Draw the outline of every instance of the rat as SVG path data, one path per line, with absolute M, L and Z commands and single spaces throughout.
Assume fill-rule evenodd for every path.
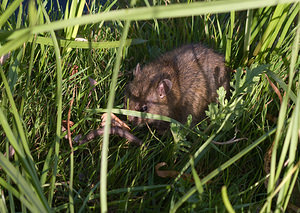
M 167 116 L 185 124 L 188 114 L 192 114 L 192 125 L 196 124 L 205 118 L 205 111 L 210 103 L 217 101 L 217 89 L 223 86 L 226 91 L 227 95 L 229 94 L 230 84 L 229 68 L 225 67 L 224 56 L 207 47 L 202 44 L 189 44 L 166 53 L 162 55 L 157 59 L 142 67 L 138 63 L 133 71 L 134 78 L 128 85 L 125 92 L 125 108 L 132 110 Z M 149 124 L 161 132 L 163 132 L 170 126 L 167 122 L 151 119 L 145 119 L 137 117 L 129 116 L 129 121 L 136 125 Z

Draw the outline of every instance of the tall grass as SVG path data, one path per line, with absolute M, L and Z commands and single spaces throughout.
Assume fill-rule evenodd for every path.
M 187 1 L 134 1 L 130 2 L 108 1 L 102 4 L 98 1 L 68 1 L 65 9 L 58 4 L 58 14 L 52 7 L 45 8 L 47 1 L 30 1 L 25 7 L 21 0 L 0 2 L 0 56 L 10 56 L 1 66 L 0 136 L 0 165 L 2 172 L 0 178 L 0 207 L 3 212 L 29 211 L 36 212 L 65 211 L 76 212 L 95 211 L 101 209 L 102 213 L 109 211 L 209 211 L 252 211 L 271 212 L 292 211 L 299 206 L 299 159 L 300 104 L 299 89 L 299 43 L 300 3 L 295 0 L 278 1 L 238 0 L 201 2 Z M 224 90 L 219 90 L 219 104 L 210 104 L 207 114 L 210 121 L 204 120 L 195 128 L 158 115 L 145 114 L 122 109 L 125 87 L 131 76 L 130 71 L 138 62 L 145 63 L 165 52 L 186 43 L 202 42 L 224 54 L 227 63 L 233 70 L 231 83 L 232 93 L 230 100 L 226 100 Z M 142 116 L 171 121 L 171 133 L 160 136 L 152 129 L 138 129 L 134 127 L 132 132 L 145 143 L 139 148 L 127 144 L 126 139 L 108 135 L 111 121 L 110 112 L 117 114 L 125 120 L 127 115 Z M 68 109 L 71 113 L 71 120 L 74 124 L 71 128 L 72 138 L 98 128 L 101 113 L 108 112 L 104 136 L 80 146 L 75 142 L 68 144 L 64 138 L 67 133 L 62 131 L 62 122 L 68 120 Z M 162 178 L 156 168 L 162 161 L 168 166 L 160 169 L 175 172 L 175 177 Z M 96 80 L 96 85 L 89 86 L 88 77 Z M 78 73 L 71 75 L 74 65 L 78 66 Z M 186 174 L 191 174 L 193 180 L 185 180 Z M 215 142 L 235 141 L 231 144 Z M 76 38 L 87 39 L 80 42 Z

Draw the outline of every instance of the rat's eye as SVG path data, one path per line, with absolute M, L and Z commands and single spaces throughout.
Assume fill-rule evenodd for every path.
M 147 105 L 143 105 L 140 110 L 142 112 L 146 112 L 148 108 L 147 109 Z

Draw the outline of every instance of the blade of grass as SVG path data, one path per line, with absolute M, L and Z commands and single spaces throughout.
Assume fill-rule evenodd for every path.
M 287 192 L 287 196 L 284 202 L 285 202 L 283 206 L 283 208 L 285 211 L 289 203 L 290 199 L 294 194 L 294 190 L 295 192 L 297 189 L 297 187 L 295 191 L 295 188 L 294 187 L 298 178 L 297 178 L 299 174 L 299 168 L 298 166 L 298 171 L 297 169 L 290 185 L 289 191 Z
M 276 180 L 275 171 L 277 167 L 276 162 L 276 158 L 278 147 L 279 141 L 282 135 L 283 126 L 285 122 L 287 110 L 288 100 L 289 94 L 291 93 L 291 89 L 294 77 L 296 60 L 297 60 L 299 44 L 299 38 L 300 30 L 298 27 L 297 31 L 296 36 L 295 36 L 293 45 L 291 61 L 290 60 L 289 81 L 287 91 L 287 95 L 283 97 L 282 106 L 281 104 L 278 120 L 278 125 L 277 123 L 278 128 L 276 132 L 273 149 L 272 151 L 271 164 L 269 181 L 268 186 L 268 194 L 272 194 L 276 185 Z M 267 211 L 270 211 L 271 209 L 272 196 L 268 196 L 266 203 L 267 207 Z M 300 23 L 300 17 L 298 17 L 298 23 Z
M 293 9 L 291 9 L 292 13 L 288 15 L 290 16 L 289 17 L 287 21 L 284 26 L 283 31 L 282 29 L 281 35 L 278 40 L 278 42 L 276 46 L 276 47 L 278 50 L 281 46 L 283 42 L 286 37 L 286 33 L 287 34 L 289 29 L 297 14 L 299 13 L 300 9 L 300 5 L 299 3 L 294 5 L 296 7 Z
M 9 201 L 10 211 L 10 212 L 15 213 L 15 204 L 13 196 L 14 191 L 13 193 L 13 191 L 14 189 L 10 190 L 8 190 Z M 6 140 L 6 153 L 9 153 L 10 151 L 10 145 L 8 140 Z M 10 175 L 6 175 L 7 179 L 6 183 L 4 185 L 6 184 L 9 185 L 11 184 L 11 180 L 9 176 Z M 9 155 L 7 155 L 7 159 L 9 160 Z M 0 184 L 3 185 L 1 182 Z
M 113 10 L 108 12 L 92 15 L 85 15 L 81 17 L 64 20 L 57 21 L 42 25 L 38 25 L 31 28 L 31 34 L 37 34 L 47 32 L 73 26 L 101 22 L 99 21 L 122 20 L 142 20 L 171 18 L 181 17 L 211 13 L 221 13 L 231 11 L 238 11 L 276 5 L 282 3 L 288 3 L 297 2 L 297 0 L 268 0 L 264 1 L 256 0 L 248 0 L 244 1 L 234 0 L 227 0 L 229 1 L 207 2 L 203 2 L 185 3 L 169 5 L 168 7 L 164 6 L 134 8 L 130 9 Z M 7 39 L 15 39 L 21 35 L 24 31 L 29 29 L 21 29 L 23 30 L 16 31 L 9 35 Z M 0 55 L 4 54 L 12 50 L 10 49 L 4 49 L 1 46 L 0 51 Z
M 101 212 L 107 212 L 107 160 L 108 152 L 109 136 L 111 121 L 111 114 L 115 96 L 115 89 L 118 76 L 118 72 L 119 70 L 122 57 L 122 54 L 129 28 L 130 24 L 130 21 L 126 21 L 125 24 L 122 35 L 120 46 L 117 53 L 116 57 L 116 61 L 114 67 L 111 85 L 110 90 L 109 98 L 107 106 L 107 114 L 106 123 L 104 129 L 104 133 L 102 149 L 101 158 L 101 167 L 100 184 L 101 182 L 100 188 L 100 192 Z
M 27 182 L 20 173 L 6 158 L 1 152 L 0 154 L 0 163 L 2 168 L 10 177 L 19 187 L 19 188 L 26 197 L 32 204 L 27 206 L 26 207 L 32 211 L 35 212 L 46 212 L 47 210 L 41 201 L 36 195 L 36 194 L 30 185 L 28 185 L 28 180 Z M 23 202 L 24 205 L 28 204 L 28 202 Z
M 281 11 L 280 9 L 280 14 L 278 14 L 278 17 L 273 18 L 276 19 L 276 23 L 273 23 L 271 21 L 270 25 L 272 25 L 273 24 L 274 26 L 270 34 L 264 42 L 263 41 L 262 47 L 260 51 L 264 53 L 259 57 L 263 60 L 264 60 L 269 53 L 268 49 L 269 50 L 272 47 L 274 42 L 277 38 L 282 27 L 282 26 L 286 20 L 287 15 L 289 10 L 290 5 L 277 5 L 279 6 L 277 7 L 282 6 Z M 277 10 L 275 10 L 274 15 L 276 11 Z
M 233 31 L 235 23 L 234 20 L 235 22 L 235 11 L 231 11 L 230 14 L 230 22 L 229 29 L 226 41 L 226 48 L 225 59 L 226 63 L 230 64 L 231 53 L 232 47 Z
M 271 36 L 272 36 L 273 31 L 276 26 L 276 25 L 278 22 L 278 16 L 279 18 L 281 14 L 284 7 L 284 5 L 280 4 L 282 5 L 277 5 L 277 6 L 273 14 L 272 15 L 271 21 L 272 22 L 268 23 L 267 29 L 265 30 L 263 35 L 256 47 L 253 53 L 254 56 L 256 56 L 259 52 L 264 51 L 263 47 L 266 41 Z
M 70 7 L 66 7 L 65 11 L 66 17 L 65 15 L 65 20 L 69 20 L 71 18 L 77 17 L 76 16 L 77 5 L 78 1 L 76 0 L 72 0 L 71 3 Z M 72 27 L 68 27 L 66 33 L 66 37 L 67 39 L 71 39 L 72 37 L 73 30 L 76 25 Z M 68 2 L 69 4 L 69 1 Z
M 78 6 L 76 17 L 81 17 L 82 15 L 85 3 L 85 0 L 81 0 L 79 3 L 79 8 Z M 79 26 L 80 25 L 75 25 L 72 32 L 71 38 L 76 38 L 78 32 Z
M 204 191 L 201 181 L 194 166 L 194 161 L 192 156 L 190 156 L 190 163 L 191 165 L 193 178 L 196 186 L 196 188 L 198 192 L 200 199 L 201 201 L 201 197 Z
M 64 18 L 67 20 L 71 19 L 69 18 L 81 17 L 84 8 L 85 0 L 80 0 L 79 3 L 79 7 L 77 0 L 73 0 L 71 4 L 70 10 L 69 15 Z M 79 27 L 79 25 L 74 25 L 76 26 L 71 26 L 67 28 L 66 37 L 66 38 L 70 40 L 70 39 L 74 39 L 76 38 Z M 70 52 L 72 48 L 70 47 L 68 47 L 67 50 L 67 52 Z M 69 9 L 69 7 L 66 7 L 66 11 L 68 11 Z
M 300 161 L 298 161 L 296 165 L 292 168 L 291 169 L 287 174 L 286 176 L 282 181 L 272 193 L 273 194 L 269 195 L 272 198 L 277 194 L 284 185 L 291 177 L 294 174 L 292 173 L 298 174 L 300 165 Z M 260 212 L 264 212 L 268 210 L 264 210 L 267 208 L 268 202 L 266 202 L 260 211 Z
M 286 93 L 288 90 L 288 85 L 286 85 L 284 81 L 275 73 L 267 69 L 266 70 L 266 74 L 267 72 L 268 76 L 271 76 L 280 86 L 280 88 L 281 86 Z M 289 97 L 295 104 L 297 100 L 297 97 L 293 91 L 290 91 Z
M 33 69 L 34 60 L 34 56 L 36 45 L 36 37 L 34 37 L 32 43 L 31 53 L 30 58 L 28 71 L 26 85 L 25 84 L 24 95 L 23 94 L 21 102 L 20 106 L 20 110 L 19 111 L 21 116 L 23 116 L 24 111 L 24 107 L 25 99 L 27 98 L 28 94 L 28 87 L 30 82 L 32 69 Z
M 296 158 L 296 154 L 298 142 L 298 132 L 300 128 L 299 127 L 299 120 L 300 114 L 299 116 L 300 106 L 300 95 L 298 92 L 298 101 L 294 110 L 292 117 L 292 121 L 291 121 L 289 126 L 292 127 L 292 133 L 290 139 L 290 143 L 288 159 L 289 159 L 286 171 L 285 172 L 284 177 L 288 176 L 287 175 L 294 165 Z M 289 177 L 283 187 L 280 191 L 278 195 L 277 202 L 278 206 L 282 207 L 284 203 L 288 203 L 288 199 L 286 199 L 287 194 L 290 188 L 293 188 L 294 185 L 290 185 L 292 176 Z M 277 208 L 276 211 L 278 212 L 283 208 Z M 281 156 L 283 155 L 282 153 Z
M 10 4 L 8 8 L 5 8 L 4 12 L 0 17 L 0 30 L 2 27 L 6 22 L 9 18 L 15 11 L 19 6 L 20 4 L 23 0 L 16 0 L 14 1 Z M 4 7 L 4 4 L 2 4 L 2 7 Z
M 1 9 L 4 11 L 5 10 L 7 6 L 8 0 L 3 0 L 1 4 Z
M 297 101 L 293 111 L 292 118 L 292 120 L 289 125 L 289 128 L 291 128 L 291 134 L 288 139 L 290 147 L 289 148 L 289 153 L 288 158 L 289 160 L 287 168 L 289 168 L 285 171 L 285 175 L 289 173 L 289 172 L 292 168 L 294 164 L 296 156 L 296 152 L 298 143 L 299 131 L 300 104 L 300 90 L 298 86 L 297 97 Z M 296 70 L 295 71 L 295 66 L 299 50 L 299 41 L 300 37 L 299 35 L 300 31 L 298 27 L 296 36 L 294 40 L 291 59 L 290 70 L 293 74 Z M 284 202 L 287 202 L 283 199 L 286 197 L 288 190 L 290 186 L 290 179 L 288 179 L 287 182 L 280 192 L 277 200 L 277 204 L 282 204 L 280 205 L 281 207 Z M 278 170 L 276 175 L 277 175 L 281 172 L 279 171 Z M 298 23 L 300 23 L 300 18 L 298 18 Z M 277 180 L 275 175 L 275 181 Z M 281 152 L 281 157 L 283 157 L 282 154 Z M 277 208 L 277 212 L 279 211 Z
M 8 210 L 5 203 L 5 199 L 2 189 L 0 189 L 0 211 L 4 213 L 8 212 Z M 13 211 L 12 213 L 14 213 Z
M 21 51 L 15 51 L 15 53 L 16 57 L 14 61 L 12 56 L 11 60 L 12 58 L 7 75 L 7 80 L 9 84 L 10 90 L 12 94 L 12 96 L 14 95 L 15 85 L 17 81 L 18 77 L 18 75 L 20 72 L 20 68 L 19 66 L 21 62 L 23 53 L 23 50 L 19 50 Z
M 4 55 L 15 50 L 25 43 L 26 42 L 31 39 L 32 35 L 31 37 L 30 30 L 28 29 L 25 30 L 21 33 L 18 38 L 17 36 L 14 40 L 12 40 L 6 43 L 2 46 L 0 48 L 0 56 Z
M 38 20 L 38 16 L 39 16 L 36 8 L 35 1 L 33 0 L 29 0 L 28 5 L 28 14 L 29 22 L 29 26 L 34 26 L 36 25 Z
M 269 194 L 273 193 L 274 186 L 275 180 L 275 170 L 277 166 L 276 163 L 276 157 L 278 146 L 279 140 L 282 135 L 282 131 L 285 123 L 286 117 L 287 107 L 288 95 L 287 95 L 283 97 L 283 100 L 280 109 L 277 126 L 277 130 L 275 135 L 274 144 L 272 151 L 271 162 L 270 174 L 268 186 L 268 192 Z M 270 196 L 268 196 L 267 201 L 268 204 L 267 211 L 270 211 L 271 207 L 271 201 L 272 197 Z
M 251 37 L 250 44 L 252 44 L 261 31 L 263 29 L 264 25 L 267 21 L 271 15 L 272 13 L 272 8 L 269 6 L 265 8 L 259 8 L 256 15 L 255 15 L 253 19 L 253 23 L 251 27 Z M 257 42 L 259 42 L 258 40 Z
M 16 29 L 20 29 L 21 27 L 22 22 L 23 10 L 23 4 L 21 3 L 19 7 L 17 20 Z
M 123 109 L 119 109 L 113 108 L 111 111 L 112 113 L 126 115 L 130 116 L 134 116 L 144 118 L 146 118 L 160 120 L 175 123 L 176 125 L 180 125 L 181 127 L 186 128 L 184 125 L 177 121 L 173 119 L 166 116 L 164 116 L 156 114 L 147 113 L 130 110 Z M 100 109 L 87 109 L 84 111 L 91 113 L 101 113 L 108 112 L 108 109 L 98 108 Z
M 0 178 L 0 185 L 1 185 L 6 189 L 14 196 L 18 199 L 23 202 L 25 202 L 24 206 L 31 206 L 32 204 L 27 201 L 29 200 L 24 199 L 24 196 L 20 196 L 22 195 L 10 184 L 5 180 L 2 178 Z M 10 206 L 11 208 L 10 207 L 10 212 L 15 212 L 15 206 Z M 10 202 L 10 204 L 16 205 L 15 204 Z
M 250 48 L 251 29 L 253 17 L 253 10 L 247 10 L 247 14 L 245 30 L 244 42 L 243 55 L 245 62 L 248 60 L 248 56 Z
M 229 200 L 227 192 L 227 187 L 225 186 L 223 186 L 221 190 L 222 198 L 224 204 L 226 208 L 229 213 L 235 213 L 235 212 Z
M 98 42 L 94 42 L 86 41 L 88 42 L 82 41 L 75 41 L 60 39 L 58 39 L 59 46 L 62 47 L 78 48 L 87 49 L 93 48 L 97 49 L 108 48 L 115 48 L 120 46 L 120 41 L 116 41 Z M 36 43 L 50 46 L 53 46 L 52 38 L 48 38 L 40 36 L 38 36 L 36 40 Z M 147 40 L 139 39 L 127 39 L 125 43 L 125 46 L 129 46 L 133 45 L 140 44 L 147 42 Z
M 56 64 L 57 78 L 57 83 L 56 87 L 57 87 L 56 101 L 57 111 L 56 116 L 57 114 L 56 128 L 55 147 L 53 173 L 51 180 L 50 190 L 49 197 L 49 204 L 52 205 L 53 198 L 55 187 L 58 160 L 59 156 L 60 144 L 61 133 L 62 113 L 62 64 L 59 46 L 58 47 L 58 42 L 55 34 L 53 30 L 50 33 L 53 40 L 54 49 L 55 51 Z M 50 20 L 48 15 L 44 8 L 42 8 L 42 11 L 47 22 L 50 23 Z M 41 2 L 39 1 L 39 2 L 41 6 Z M 49 168 L 47 165 L 45 166 Z

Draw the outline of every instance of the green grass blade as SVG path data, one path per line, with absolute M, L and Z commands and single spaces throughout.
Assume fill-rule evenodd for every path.
M 124 48 L 130 24 L 130 21 L 126 21 L 122 35 L 120 46 L 117 53 L 116 60 L 114 67 L 111 85 L 108 103 L 107 106 L 107 118 L 104 130 L 104 134 L 103 141 L 101 159 L 101 169 L 100 184 L 101 182 L 100 188 L 100 192 L 101 212 L 107 212 L 107 160 L 108 152 L 109 136 L 111 121 L 111 114 L 115 96 L 115 90 L 118 74 L 119 69 L 121 61 L 123 49 Z
M 272 198 L 271 199 L 275 196 L 284 185 L 291 177 L 294 173 L 297 174 L 299 173 L 300 161 L 298 161 L 296 165 L 291 169 L 283 179 L 282 181 L 272 193 L 268 196 Z M 266 202 L 260 211 L 260 212 L 264 212 L 269 210 L 267 209 L 266 211 L 267 205 L 270 203 Z
M 19 65 L 21 64 L 22 54 L 23 56 L 23 50 L 18 51 L 20 52 L 15 51 L 16 56 L 15 60 L 12 62 L 9 68 L 7 75 L 8 82 L 10 89 L 12 95 L 14 95 L 15 86 L 18 78 L 18 74 L 20 73 L 20 69 Z
M 179 4 L 172 4 L 167 7 L 163 6 L 150 7 L 150 8 L 145 7 L 128 9 L 113 10 L 108 12 L 92 15 L 85 15 L 81 17 L 77 18 L 73 18 L 66 20 L 55 21 L 44 25 L 36 26 L 32 27 L 31 34 L 37 34 L 65 28 L 66 26 L 70 27 L 71 26 L 95 23 L 102 21 L 121 20 L 138 20 L 161 19 L 173 17 L 174 18 L 179 17 L 183 17 L 195 15 L 200 15 L 210 13 L 222 13 L 232 11 L 240 11 L 248 9 L 253 9 L 263 7 L 276 5 L 282 3 L 290 3 L 297 2 L 297 0 L 278 0 L 280 1 L 272 0 L 261 1 L 259 0 L 248 0 L 244 1 L 236 0 L 227 0 L 229 1 L 206 2 L 183 3 Z M 21 32 L 15 32 L 8 38 L 13 39 Z M 24 30 L 19 30 L 22 32 Z
M 73 189 L 74 173 L 74 152 L 72 147 L 70 158 L 70 173 L 69 190 L 69 202 L 70 212 L 73 213 L 74 213 L 74 206 Z
M 300 105 L 300 93 L 298 93 L 298 101 L 295 108 L 292 116 L 292 120 L 290 123 L 289 128 L 291 128 L 291 135 L 289 138 L 289 142 L 288 144 L 290 145 L 289 149 L 289 153 L 288 157 L 289 161 L 285 173 L 284 177 L 287 175 L 294 165 L 296 160 L 296 154 L 298 142 L 298 132 L 300 128 L 299 129 Z M 284 185 L 284 186 L 280 191 L 277 199 L 277 203 L 278 205 L 283 206 L 283 202 L 287 203 L 289 199 L 285 199 L 289 190 L 289 188 L 293 188 L 293 184 L 292 187 L 290 183 L 292 177 L 290 176 Z M 287 157 L 284 153 L 280 155 L 283 156 Z M 275 176 L 275 181 L 277 180 Z
M 223 202 L 226 208 L 229 213 L 235 213 L 235 212 L 229 200 L 227 192 L 227 187 L 225 186 L 223 186 L 221 190 L 221 191 Z
M 228 63 L 229 64 L 231 56 L 232 45 L 233 33 L 235 22 L 235 11 L 231 11 L 230 14 L 230 20 L 229 29 L 226 41 L 226 50 L 225 59 L 226 63 Z
M 0 212 L 7 213 L 8 213 L 8 210 L 5 203 L 4 198 L 4 194 L 2 194 L 3 192 L 4 191 L 0 190 L 0 199 L 1 197 L 0 204 Z M 12 213 L 14 213 L 13 211 Z
M 277 167 L 276 162 L 276 158 L 278 146 L 279 141 L 282 135 L 282 130 L 284 126 L 283 126 L 285 122 L 287 112 L 288 98 L 291 91 L 292 84 L 293 82 L 293 78 L 295 71 L 295 66 L 298 54 L 299 42 L 299 36 L 300 30 L 298 27 L 297 32 L 293 44 L 292 55 L 290 63 L 289 78 L 289 82 L 287 90 L 287 94 L 283 99 L 280 109 L 278 120 L 278 127 L 275 138 L 274 143 L 271 160 L 270 177 L 269 176 L 268 193 L 272 194 L 276 185 L 276 179 L 275 172 Z M 271 209 L 272 196 L 269 196 L 266 203 L 267 207 L 267 211 L 270 211 Z M 300 23 L 300 19 L 298 16 L 298 23 Z M 299 98 L 298 96 L 297 99 Z
M 249 55 L 250 45 L 251 33 L 251 29 L 253 18 L 253 10 L 247 10 L 247 14 L 245 30 L 244 44 L 243 53 L 244 60 L 247 61 L 248 53 Z
M 20 4 L 18 12 L 17 22 L 16 25 L 16 29 L 20 29 L 21 27 L 22 22 L 23 10 L 23 4 Z
M 65 12 L 67 14 L 65 18 L 66 20 L 70 20 L 68 19 L 76 17 L 75 12 L 76 14 L 77 5 L 77 1 L 75 0 L 73 0 L 71 1 L 70 10 L 69 7 L 66 7 Z M 73 27 L 68 27 L 66 33 L 66 37 L 67 39 L 71 39 L 72 37 L 72 35 L 74 27 L 72 26 Z
M 194 166 L 194 161 L 192 157 L 190 158 L 190 162 L 192 169 L 192 173 L 193 177 L 196 187 L 197 190 L 199 194 L 201 200 L 201 195 L 203 194 L 204 190 L 200 179 Z
M 261 61 L 262 60 L 264 60 L 267 55 L 268 55 L 269 51 L 273 45 L 274 42 L 277 37 L 279 37 L 279 32 L 281 29 L 286 19 L 290 5 L 278 5 L 274 13 L 275 16 L 275 14 L 278 16 L 273 18 L 273 20 L 277 20 L 275 22 L 270 22 L 269 26 L 267 27 L 271 26 L 271 29 L 269 34 L 265 40 L 266 41 L 262 41 L 262 47 L 260 51 L 264 53 L 260 56 Z M 280 12 L 279 12 L 276 14 L 277 8 L 279 8 L 280 6 Z M 267 33 L 268 31 L 268 27 L 266 31 Z
M 3 112 L 1 108 L 0 109 L 0 122 L 3 129 L 9 142 L 11 143 L 14 148 L 17 154 L 18 153 L 19 154 L 21 162 L 23 162 L 23 165 L 28 172 L 29 173 L 31 173 L 31 168 L 25 156 L 25 152 L 23 148 L 19 142 L 17 140 L 7 121 L 6 117 Z M 11 91 L 9 87 L 1 67 L 0 68 L 1 76 L 3 80 L 5 86 L 8 92 L 10 92 Z M 9 199 L 11 207 L 12 212 L 14 212 L 14 204 L 12 196 L 12 192 L 10 189 L 9 194 Z M 9 143 L 6 143 L 6 150 L 8 154 L 9 147 Z M 9 174 L 8 177 L 7 181 L 10 182 Z
M 286 23 L 285 24 L 280 36 L 277 45 L 276 43 L 276 47 L 278 50 L 281 46 L 284 40 L 285 39 L 289 29 L 297 14 L 299 13 L 300 9 L 300 4 L 298 3 L 296 3 L 295 6 L 295 8 L 293 9 L 291 14 L 289 14 L 289 17 Z
M 50 166 L 52 162 L 52 156 L 55 144 L 53 144 L 50 148 L 48 152 L 44 163 L 42 172 L 40 173 L 42 174 L 40 178 L 41 185 L 44 185 L 46 183 L 47 175 L 50 169 Z
M 272 151 L 271 162 L 270 175 L 268 185 L 268 192 L 269 194 L 273 192 L 274 188 L 275 178 L 275 169 L 277 168 L 276 161 L 276 157 L 278 146 L 279 140 L 282 135 L 282 130 L 284 126 L 286 117 L 288 96 L 284 96 L 283 99 L 280 109 L 277 126 L 277 129 L 274 141 L 274 145 Z M 268 205 L 267 211 L 270 211 L 271 207 L 271 201 L 272 197 L 270 196 L 269 196 L 267 201 Z
M 288 135 L 290 136 L 285 138 L 287 139 L 288 137 L 289 145 L 290 145 L 288 158 L 289 160 L 288 164 L 288 168 L 285 174 L 288 174 L 289 172 L 292 168 L 293 167 L 296 160 L 296 153 L 298 142 L 299 132 L 300 126 L 299 122 L 300 112 L 300 90 L 298 86 L 297 97 L 297 101 L 295 107 L 293 111 L 291 122 L 290 121 L 289 127 L 291 130 L 291 135 Z M 298 56 L 299 50 L 299 42 L 300 38 L 299 34 L 300 32 L 299 28 L 298 28 L 296 36 L 294 40 L 290 68 L 290 72 L 296 72 L 295 67 L 296 60 Z M 277 204 L 282 204 L 287 202 L 287 201 L 283 199 L 287 196 L 288 188 L 289 190 L 291 178 L 289 178 L 283 188 L 281 189 L 277 200 Z M 300 17 L 297 22 L 300 23 Z M 281 152 L 281 156 L 283 159 L 283 155 Z M 275 180 L 276 182 L 276 178 L 275 176 Z
M 51 189 L 50 193 L 49 202 L 52 203 L 54 190 L 55 190 L 55 183 L 57 171 L 57 167 L 59 155 L 60 145 L 61 126 L 62 116 L 62 72 L 61 63 L 60 52 L 58 46 L 58 44 L 55 35 L 53 31 L 53 37 L 55 50 L 57 69 L 57 92 L 56 96 L 57 110 L 57 118 L 56 127 L 57 125 L 56 131 L 55 144 L 54 163 L 54 169 L 52 178 L 51 183 Z
M 254 16 L 253 23 L 251 27 L 251 39 L 250 44 L 252 44 L 257 36 L 259 36 L 259 32 L 263 29 L 264 24 L 266 23 L 269 18 L 269 17 L 272 13 L 272 8 L 269 6 L 265 8 L 261 8 L 257 10 L 258 15 Z
M 57 39 L 55 34 L 54 31 L 50 31 L 52 37 L 55 53 L 56 61 L 57 81 L 57 86 L 56 84 L 57 90 L 56 99 L 57 113 L 56 130 L 55 145 L 54 162 L 53 175 L 51 179 L 50 193 L 49 196 L 49 202 L 51 205 L 53 198 L 53 196 L 55 188 L 55 184 L 57 171 L 57 167 L 59 155 L 60 145 L 61 128 L 62 118 L 62 64 L 61 57 Z M 48 23 L 50 22 L 49 18 L 46 13 L 45 9 L 43 7 L 43 13 Z
M 16 190 L 13 186 L 8 183 L 7 182 L 7 181 L 1 178 L 0 179 L 0 185 L 1 185 L 6 189 L 14 196 L 18 199 L 23 203 L 24 203 L 25 206 L 32 206 L 32 204 L 26 199 L 25 198 L 25 197 L 20 195 L 19 191 Z M 10 212 L 15 212 L 15 206 L 10 206 Z M 15 204 L 10 201 L 10 205 L 13 204 L 13 205 Z M 13 199 L 13 197 L 9 198 L 12 199 Z
M 286 85 L 284 81 L 275 73 L 267 69 L 266 72 L 268 75 L 269 76 L 273 78 L 280 86 L 282 89 L 283 87 L 283 89 L 286 93 L 288 90 L 288 85 Z M 297 100 L 297 97 L 293 91 L 290 91 L 289 96 L 290 100 L 291 99 L 295 104 Z
M 113 108 L 111 111 L 112 113 L 126 115 L 130 116 L 134 116 L 144 118 L 146 118 L 160 120 L 168 122 L 171 122 L 181 126 L 184 127 L 181 123 L 173 119 L 166 116 L 164 116 L 156 114 L 147 113 L 130 110 L 123 109 L 119 109 Z M 98 108 L 100 109 L 86 109 L 85 111 L 89 113 L 101 113 L 108 112 L 108 109 Z
M 5 10 L 7 6 L 8 0 L 3 0 L 1 4 L 1 9 L 4 10 Z
M 33 0 L 29 0 L 28 7 L 28 14 L 29 22 L 29 26 L 35 26 L 37 23 L 39 14 L 38 13 L 36 7 L 35 1 Z
M 15 39 L 10 41 L 6 43 L 2 46 L 0 48 L 0 56 L 4 55 L 12 51 L 17 49 L 18 48 L 30 39 L 31 39 L 32 35 L 31 37 L 30 30 L 28 29 L 24 30 L 22 30 L 22 34 L 18 35 L 20 36 L 16 38 Z
M 33 40 L 32 45 L 30 58 L 28 72 L 27 79 L 24 91 L 24 94 L 26 95 L 22 96 L 22 98 L 20 106 L 20 115 L 22 116 L 24 112 L 24 107 L 25 99 L 27 98 L 28 94 L 28 89 L 31 77 L 31 73 L 33 68 L 34 59 L 34 55 L 36 46 L 36 36 Z
M 291 183 L 289 189 L 287 193 L 287 195 L 284 201 L 285 202 L 283 206 L 283 209 L 286 210 L 289 203 L 290 199 L 295 193 L 292 191 L 296 191 L 297 188 L 296 189 L 293 187 L 297 187 L 298 187 L 299 186 L 295 186 L 297 179 L 298 176 L 299 178 L 298 174 L 299 175 L 300 166 L 299 164 L 298 168 L 295 173 Z
M 93 42 L 87 41 L 89 42 L 81 41 L 75 41 L 60 39 L 58 39 L 58 42 L 60 47 L 77 48 L 88 49 L 92 48 L 94 49 L 111 48 L 115 48 L 120 46 L 120 41 L 116 41 L 98 42 Z M 48 38 L 40 36 L 38 36 L 36 40 L 36 43 L 50 46 L 53 46 L 53 43 L 52 38 Z M 125 46 L 128 46 L 140 44 L 147 42 L 147 40 L 139 39 L 127 39 L 125 43 Z
M 280 28 L 280 26 L 277 26 L 279 19 L 282 15 L 285 7 L 287 6 L 283 4 L 279 5 L 278 4 L 272 16 L 271 21 L 268 25 L 268 26 L 263 35 L 260 41 L 257 45 L 254 51 L 253 55 L 256 56 L 260 51 L 264 52 L 269 43 L 270 38 L 274 37 L 273 36 L 277 37 L 275 36 L 277 35 L 273 35 L 274 30 L 278 27 Z
M 79 3 L 79 6 L 77 12 L 76 17 L 81 17 L 82 15 L 85 3 L 85 0 L 81 0 Z M 76 38 L 78 32 L 79 26 L 80 25 L 78 25 L 74 26 L 74 27 L 71 38 Z
M 37 196 L 37 195 L 28 184 L 28 183 L 22 175 L 6 158 L 1 152 L 0 155 L 0 163 L 2 168 L 19 187 L 19 188 L 26 197 L 28 200 L 32 205 L 30 206 L 25 206 L 28 208 L 33 212 L 47 212 L 47 210 L 44 206 L 43 204 Z M 24 206 L 25 205 L 29 203 L 23 202 Z
M 15 11 L 19 6 L 20 4 L 23 0 L 16 0 L 14 1 L 10 4 L 8 8 L 5 9 L 3 14 L 0 17 L 0 30 L 2 27 L 6 22 L 9 18 Z M 2 10 L 4 6 L 2 3 Z

